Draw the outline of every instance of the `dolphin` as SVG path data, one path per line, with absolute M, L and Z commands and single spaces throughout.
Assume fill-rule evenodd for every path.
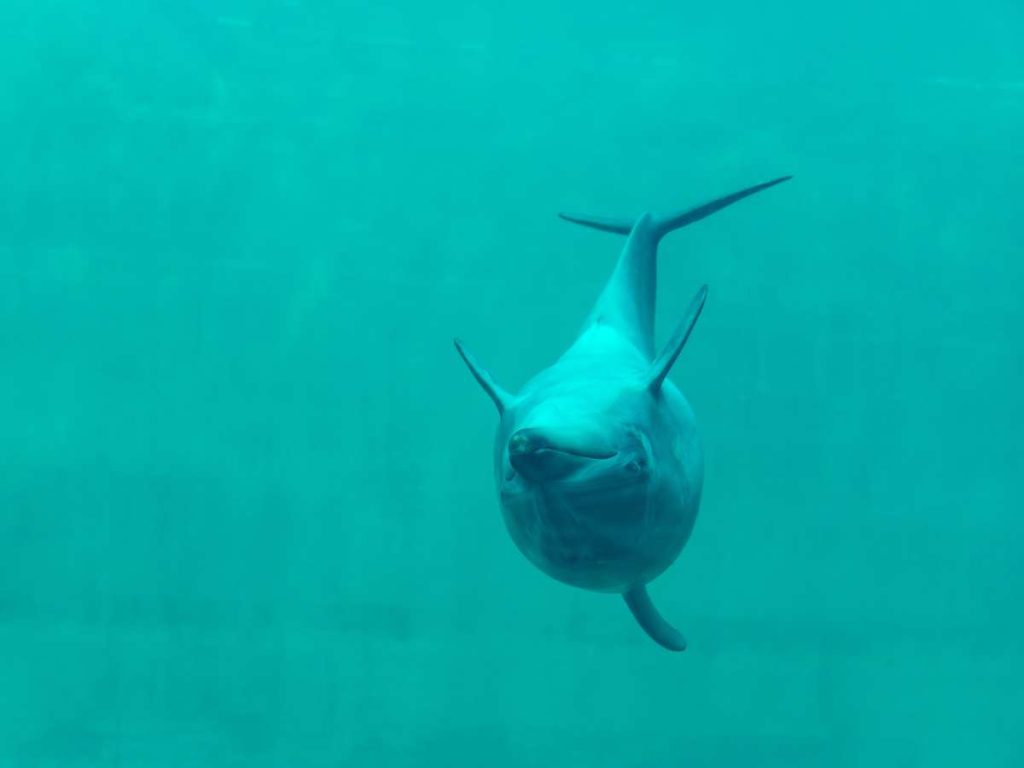
M 660 615 L 645 587 L 678 557 L 694 528 L 703 486 L 703 456 L 691 405 L 667 376 L 686 343 L 706 301 L 707 285 L 701 287 L 664 348 L 655 355 L 654 335 L 657 247 L 664 235 L 704 218 L 740 200 L 792 178 L 783 176 L 666 217 L 645 213 L 634 221 L 559 213 L 564 220 L 628 237 L 614 269 L 575 341 L 553 365 L 537 374 L 516 394 L 503 389 L 457 337 L 454 345 L 474 377 L 496 406 L 500 418 L 493 450 L 494 474 L 504 523 L 517 548 L 538 568 L 558 581 L 587 590 L 622 594 L 635 619 L 654 641 L 672 651 L 686 650 L 686 638 Z

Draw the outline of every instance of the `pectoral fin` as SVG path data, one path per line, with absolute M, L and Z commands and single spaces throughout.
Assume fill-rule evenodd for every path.
M 707 285 L 701 287 L 691 302 L 686 314 L 676 329 L 671 338 L 652 365 L 649 374 L 648 386 L 651 391 L 656 393 L 660 388 L 669 371 L 685 345 L 692 330 L 704 306 L 707 296 Z
M 463 345 L 459 339 L 455 339 L 454 343 L 457 350 L 476 380 L 498 408 L 499 415 L 503 413 L 512 401 L 512 396 L 497 384 L 489 373 Z

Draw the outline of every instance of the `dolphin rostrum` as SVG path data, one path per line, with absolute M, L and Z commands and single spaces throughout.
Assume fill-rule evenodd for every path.
M 555 579 L 584 589 L 621 594 L 638 623 L 659 645 L 679 652 L 687 647 L 683 635 L 660 616 L 645 587 L 676 559 L 689 537 L 698 511 L 703 481 L 703 457 L 691 406 L 667 376 L 699 317 L 707 295 L 706 285 L 700 288 L 666 346 L 655 355 L 653 334 L 658 242 L 668 233 L 701 219 L 741 199 L 790 179 L 786 176 L 726 196 L 671 216 L 643 215 L 634 222 L 561 214 L 562 219 L 628 237 L 616 266 L 575 342 L 552 366 L 540 372 L 516 394 L 503 389 L 457 338 L 454 344 L 471 372 L 496 406 L 500 417 L 493 454 L 495 478 L 505 525 L 519 550 L 536 566 Z

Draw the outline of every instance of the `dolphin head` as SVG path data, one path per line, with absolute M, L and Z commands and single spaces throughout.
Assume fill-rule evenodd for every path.
M 551 576 L 571 584 L 597 590 L 618 591 L 668 564 L 676 536 L 667 534 L 677 524 L 670 518 L 676 502 L 662 503 L 670 479 L 661 469 L 665 452 L 655 399 L 644 387 L 625 381 L 616 386 L 607 380 L 590 387 L 545 388 L 516 402 L 503 415 L 495 445 L 495 470 L 503 517 L 514 542 L 531 561 Z
M 583 492 L 610 489 L 645 482 L 651 461 L 650 443 L 639 420 L 630 416 L 630 409 L 621 408 L 622 404 L 553 399 L 543 401 L 531 408 L 529 403 L 510 412 L 507 428 L 499 430 L 502 491 L 506 494 L 531 493 L 540 489 Z
M 624 592 L 659 575 L 673 560 L 689 536 L 700 495 L 701 458 L 687 402 L 662 375 L 672 360 L 659 358 L 654 364 L 620 338 L 597 327 L 558 361 L 532 378 L 516 396 L 501 388 L 458 341 L 457 348 L 498 411 L 500 420 L 494 445 L 493 464 L 503 520 L 516 546 L 537 568 L 565 583 L 597 591 Z

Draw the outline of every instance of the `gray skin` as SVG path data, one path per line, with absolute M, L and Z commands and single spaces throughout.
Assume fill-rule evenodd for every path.
M 703 286 L 691 302 L 688 312 L 661 353 L 654 356 L 653 335 L 657 245 L 664 235 L 790 177 L 782 177 L 665 218 L 645 214 L 634 223 L 561 214 L 568 221 L 629 236 L 615 269 L 575 342 L 553 365 L 533 377 L 517 395 L 504 391 L 457 339 L 455 345 L 475 377 L 497 406 L 500 417 L 493 452 L 494 474 L 505 524 L 517 548 L 538 568 L 561 582 L 589 590 L 622 594 L 638 623 L 656 642 L 671 650 L 685 650 L 685 637 L 663 619 L 652 603 L 645 587 L 675 561 L 692 532 L 699 508 L 703 479 L 703 455 L 691 407 L 677 387 L 666 378 L 703 308 L 707 293 Z

